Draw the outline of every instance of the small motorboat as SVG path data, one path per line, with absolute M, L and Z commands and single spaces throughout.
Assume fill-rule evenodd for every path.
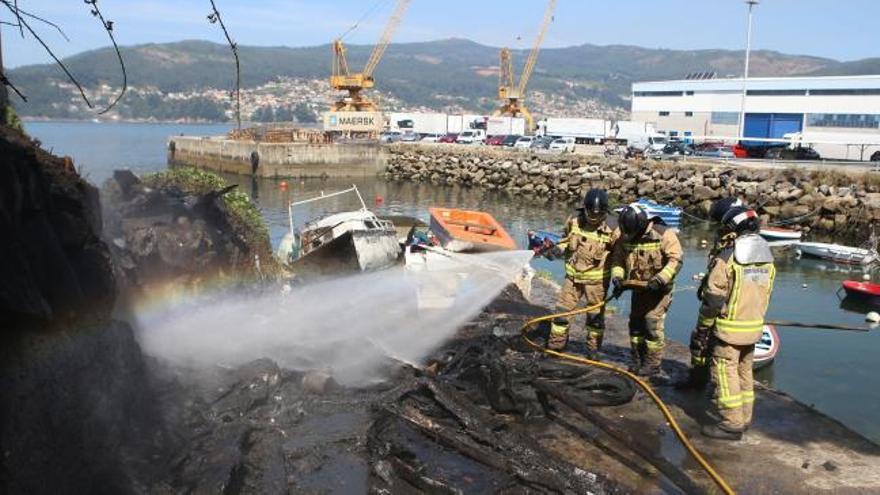
M 851 280 L 844 280 L 842 283 L 842 288 L 845 292 L 847 297 L 855 299 L 859 299 L 873 302 L 880 301 L 880 284 L 863 281 Z
M 289 215 L 290 231 L 282 240 L 277 255 L 298 275 L 305 276 L 322 276 L 383 269 L 396 263 L 401 253 L 397 232 L 392 222 L 380 219 L 366 207 L 356 186 L 343 191 L 295 202 L 289 204 Z M 341 195 L 353 191 L 361 201 L 360 210 L 339 212 L 308 222 L 296 233 L 293 229 L 293 207 Z
M 487 212 L 444 208 L 429 208 L 430 218 L 430 229 L 438 238 L 442 246 L 446 249 L 453 252 L 482 252 L 517 249 L 513 239 L 493 216 Z
M 759 234 L 766 240 L 770 242 L 781 241 L 799 241 L 802 236 L 802 232 L 797 230 L 777 227 L 765 227 L 760 229 Z
M 671 228 L 678 229 L 681 225 L 681 221 L 682 209 L 672 205 L 662 205 L 654 201 L 645 198 L 641 198 L 635 203 L 645 208 L 649 218 L 659 217 L 665 225 Z
M 778 333 L 773 325 L 764 325 L 761 339 L 755 345 L 755 349 L 753 359 L 753 369 L 757 370 L 768 366 L 772 364 L 780 348 L 781 343 Z
M 799 256 L 809 256 L 828 260 L 840 263 L 858 265 L 866 265 L 878 261 L 878 253 L 874 250 L 870 249 L 858 248 L 828 243 L 806 242 L 796 242 L 792 244 Z

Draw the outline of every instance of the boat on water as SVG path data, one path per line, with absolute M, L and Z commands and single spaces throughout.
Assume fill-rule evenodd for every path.
M 776 357 L 780 349 L 781 343 L 778 333 L 773 325 L 764 325 L 761 339 L 755 344 L 755 348 L 753 360 L 753 369 L 759 369 L 764 368 L 772 364 Z
M 430 217 L 430 230 L 437 237 L 444 248 L 453 252 L 484 252 L 516 249 L 516 243 L 496 219 L 489 213 L 478 211 L 434 207 L 429 209 Z
M 778 227 L 762 227 L 759 232 L 760 236 L 769 242 L 786 241 L 799 241 L 802 236 L 802 232 L 797 230 Z
M 844 280 L 841 285 L 841 286 L 847 297 L 862 300 L 868 302 L 876 302 L 880 301 L 880 284 L 865 281 L 849 280 Z
M 676 229 L 680 229 L 681 223 L 682 209 L 672 205 L 663 205 L 646 198 L 642 198 L 634 203 L 644 208 L 649 218 L 658 218 L 668 227 Z
M 837 244 L 812 242 L 796 242 L 792 244 L 798 256 L 809 256 L 823 259 L 845 264 L 860 265 L 866 265 L 878 261 L 878 254 L 875 250 L 845 246 Z
M 399 258 L 401 251 L 396 230 L 392 222 L 378 218 L 372 211 L 368 210 L 356 186 L 349 189 L 290 203 L 288 208 L 290 231 L 282 240 L 278 255 L 297 275 L 333 275 L 343 273 L 378 270 L 393 265 Z M 335 213 L 307 222 L 298 232 L 294 232 L 293 209 L 298 206 L 338 196 L 354 192 L 361 204 L 361 209 Z

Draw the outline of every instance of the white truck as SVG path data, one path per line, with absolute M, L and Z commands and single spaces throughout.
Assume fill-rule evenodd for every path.
M 573 137 L 578 144 L 597 144 L 602 142 L 606 138 L 609 133 L 611 122 L 601 119 L 579 118 L 548 118 L 538 123 L 538 134 L 547 136 L 562 137 Z
M 526 131 L 526 123 L 524 118 L 514 117 L 490 117 L 487 121 L 487 136 L 525 135 Z
M 399 131 L 407 133 L 411 132 L 419 135 L 430 134 L 438 134 L 442 135 L 447 133 L 448 119 L 447 114 L 440 113 L 391 112 L 388 116 L 390 131 Z
M 620 143 L 625 143 L 628 147 L 644 151 L 654 151 L 661 152 L 668 142 L 666 136 L 656 131 L 652 124 L 643 122 L 627 121 L 618 121 L 611 125 L 607 139 L 613 141 Z
M 487 136 L 485 130 L 481 129 L 469 129 L 461 132 L 458 136 L 456 140 L 457 143 L 466 144 L 484 144 Z
M 448 115 L 447 120 L 447 133 L 459 133 L 473 128 L 478 123 L 484 122 L 486 118 L 482 115 L 470 114 L 461 114 L 459 115 Z

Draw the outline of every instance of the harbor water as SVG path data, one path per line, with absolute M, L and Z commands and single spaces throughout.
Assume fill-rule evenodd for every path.
M 880 442 L 880 390 L 876 385 L 877 355 L 880 350 L 880 329 L 865 333 L 787 328 L 779 328 L 782 345 L 775 364 L 757 373 L 758 379 L 833 417 L 875 441 Z M 72 156 L 78 168 L 88 180 L 99 186 L 117 168 L 128 168 L 139 174 L 165 169 L 167 137 L 178 134 L 199 135 L 221 134 L 230 128 L 226 125 L 117 124 L 27 122 L 26 130 L 56 154 Z M 492 212 L 522 247 L 526 244 L 525 234 L 528 229 L 559 230 L 572 211 L 565 204 L 511 197 L 501 192 L 490 192 L 460 187 L 388 182 L 381 179 L 354 180 L 369 206 L 379 215 L 411 215 L 427 220 L 427 208 L 433 206 L 479 209 Z M 798 259 L 788 250 L 776 249 L 778 274 L 768 318 L 773 319 L 864 326 L 864 314 L 873 308 L 841 302 L 837 293 L 842 280 L 863 278 L 862 268 L 852 268 L 814 260 Z M 695 222 L 684 224 L 681 236 L 685 251 L 685 260 L 666 326 L 668 338 L 685 343 L 696 321 L 697 308 L 695 275 L 706 270 L 706 247 L 701 245 L 701 240 L 711 241 L 713 235 L 708 225 Z M 352 182 L 341 179 L 326 180 L 290 181 L 287 188 L 280 187 L 280 181 L 251 179 L 239 176 L 227 176 L 258 203 L 271 229 L 272 239 L 276 244 L 288 229 L 287 205 L 290 200 L 349 187 Z M 358 207 L 353 195 L 307 205 L 293 212 L 296 225 L 325 213 Z M 563 277 L 562 262 L 539 259 L 533 261 L 533 267 L 559 280 Z M 621 314 L 628 313 L 627 303 L 616 303 Z M 759 400 L 756 413 L 762 414 Z

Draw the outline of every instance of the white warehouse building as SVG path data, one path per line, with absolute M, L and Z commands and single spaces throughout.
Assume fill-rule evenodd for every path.
M 744 138 L 781 139 L 785 134 L 800 133 L 803 143 L 814 147 L 826 159 L 867 159 L 880 148 L 880 75 L 861 76 L 749 78 L 746 83 Z M 715 136 L 732 141 L 739 135 L 739 122 L 743 99 L 743 78 L 729 79 L 692 79 L 633 83 L 632 88 L 631 119 L 652 123 L 659 132 L 682 139 L 710 140 Z

